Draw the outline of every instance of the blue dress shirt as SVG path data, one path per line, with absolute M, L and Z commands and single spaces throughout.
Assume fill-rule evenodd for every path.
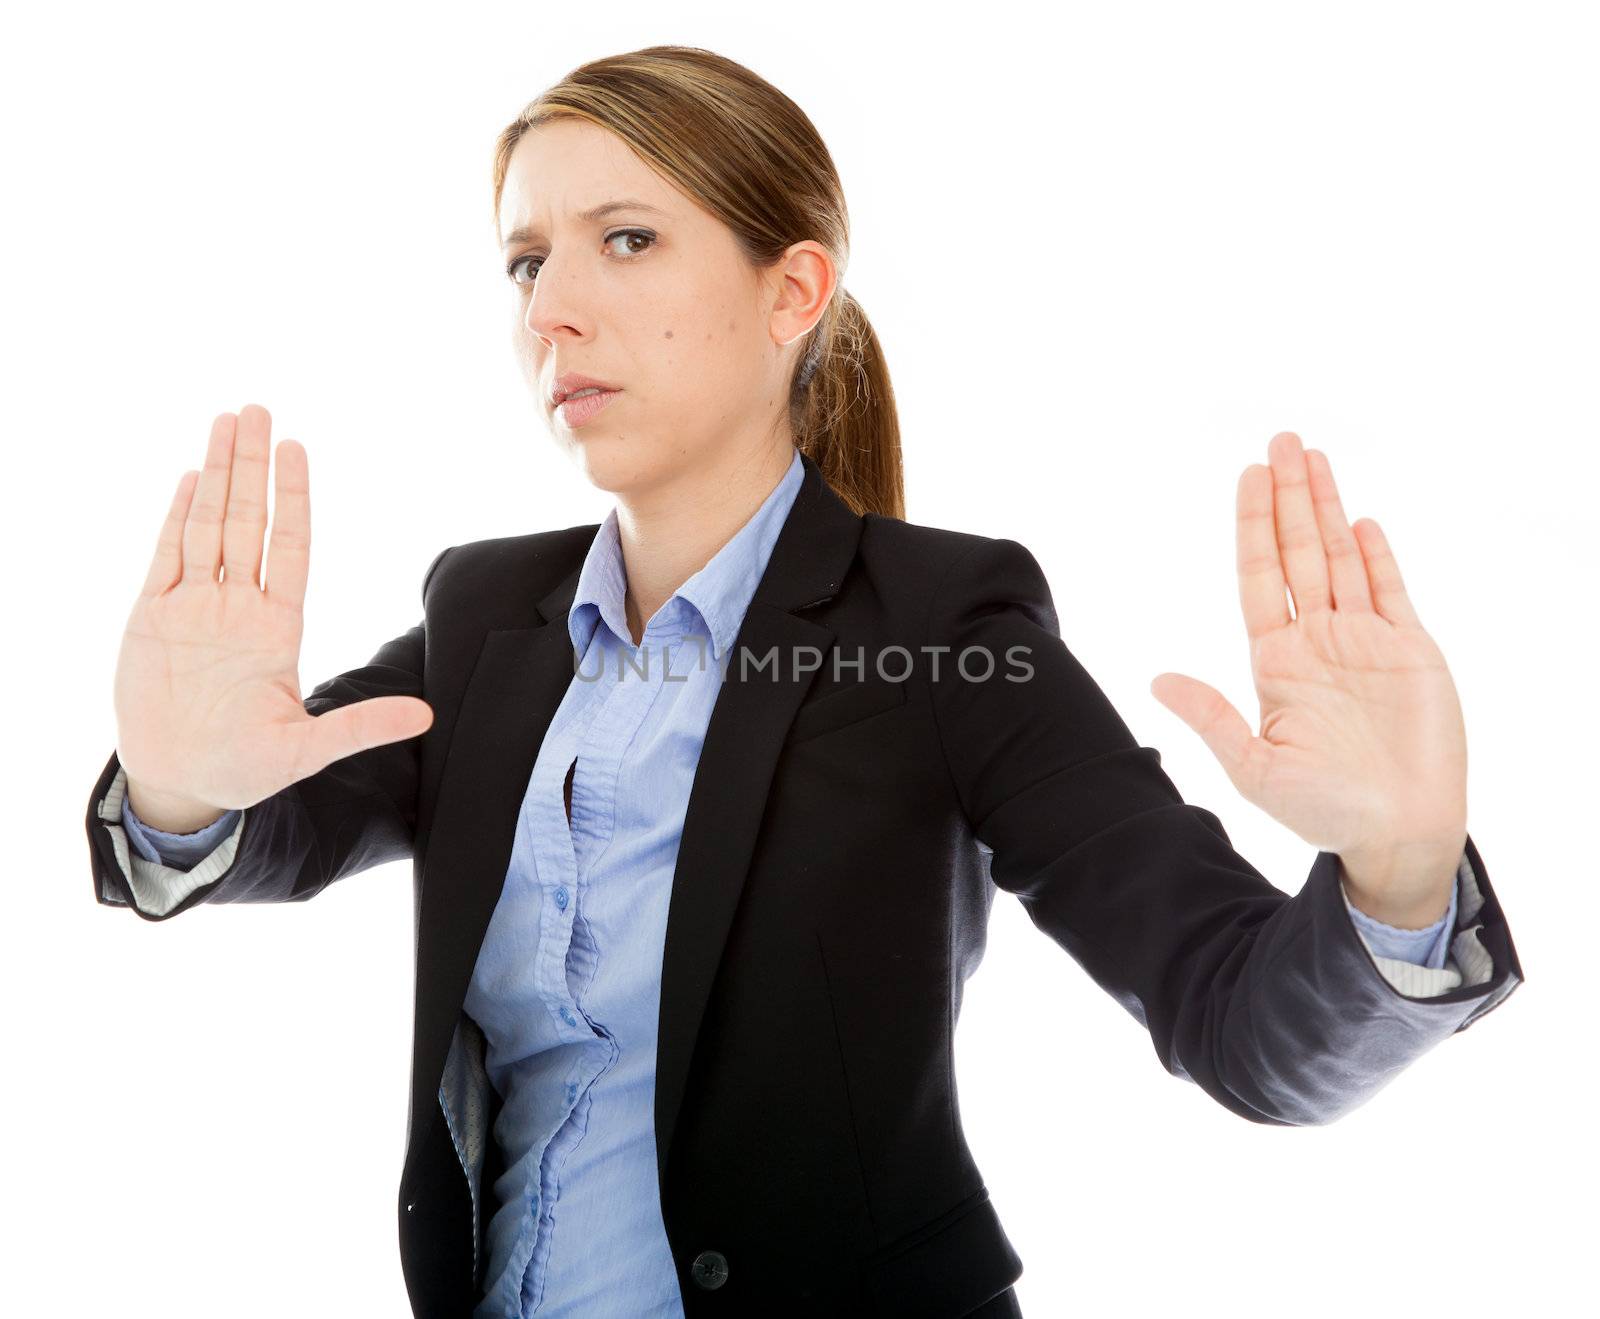
M 653 1112 L 661 961 L 673 875 L 690 788 L 728 653 L 802 480 L 799 453 L 749 522 L 655 612 L 636 647 L 624 619 L 625 579 L 615 508 L 607 515 L 584 561 L 567 623 L 578 664 L 544 739 L 520 809 L 509 871 L 478 956 L 464 1006 L 485 1033 L 487 1072 L 503 1103 L 494 1133 L 506 1167 L 492 1189 L 484 1296 L 473 1319 L 592 1315 L 683 1316 L 677 1273 L 660 1212 Z M 1445 965 L 1461 887 L 1457 883 L 1445 916 L 1427 929 L 1405 930 L 1383 924 L 1345 903 L 1373 955 L 1438 969 Z M 192 866 L 232 832 L 238 810 L 193 834 L 166 834 L 141 823 L 125 797 L 122 822 L 141 855 L 169 866 Z

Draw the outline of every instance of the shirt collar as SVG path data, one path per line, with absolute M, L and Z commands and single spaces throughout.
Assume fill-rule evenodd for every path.
M 666 612 L 674 599 L 683 601 L 698 614 L 710 636 L 713 659 L 720 662 L 735 637 L 802 482 L 804 467 L 797 448 L 785 473 L 755 513 L 705 565 L 685 581 L 661 609 Z M 617 513 L 614 506 L 599 528 L 582 565 L 574 599 L 566 619 L 575 653 L 584 656 L 601 618 L 623 646 L 633 646 L 625 618 L 626 573 L 620 549 Z

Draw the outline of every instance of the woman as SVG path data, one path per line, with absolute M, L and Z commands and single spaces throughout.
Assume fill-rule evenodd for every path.
M 1326 1123 L 1364 1101 L 1418 1055 L 1503 1001 L 1523 978 L 1503 915 L 1465 825 L 1465 734 L 1446 666 L 1415 617 L 1377 526 L 1347 526 L 1325 458 L 1281 434 L 1239 482 L 1241 592 L 1265 726 L 1262 738 L 1206 684 L 1163 674 L 1155 693 L 1206 740 L 1243 794 L 1321 849 L 1302 891 L 1290 898 L 1234 851 L 1215 815 L 1187 803 L 1061 641 L 1049 587 L 1019 543 L 905 522 L 895 410 L 879 342 L 841 283 L 848 252 L 845 205 L 829 153 L 797 106 L 742 66 L 695 48 L 656 47 L 581 66 L 506 128 L 496 149 L 494 211 L 511 289 L 515 353 L 558 444 L 616 504 L 603 523 L 449 547 L 424 576 L 425 621 L 301 701 L 296 679 L 309 530 L 306 453 L 279 443 L 270 579 L 260 575 L 270 418 L 256 406 L 217 418 L 202 474 L 185 473 L 127 632 L 116 680 L 119 737 L 88 814 L 98 899 L 162 920 L 204 902 L 299 900 L 376 863 L 412 856 L 417 900 L 417 986 L 410 1114 L 399 1205 L 403 1266 L 418 1315 L 1017 1315 L 1020 1267 L 960 1131 L 951 1052 L 964 981 L 977 966 L 997 885 L 1148 1029 L 1162 1064 L 1249 1121 Z

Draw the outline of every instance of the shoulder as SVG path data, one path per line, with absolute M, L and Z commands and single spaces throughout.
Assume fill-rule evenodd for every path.
M 943 574 L 963 558 L 999 555 L 1003 557 L 1020 553 L 1032 559 L 1031 551 L 1014 539 L 912 522 L 868 512 L 862 516 L 861 552 L 865 555 L 921 564 L 936 574 Z
M 422 595 L 425 605 L 430 593 L 442 590 L 456 593 L 476 582 L 505 581 L 508 575 L 536 598 L 558 585 L 566 576 L 581 565 L 600 524 L 594 523 L 519 535 L 487 538 L 449 546 L 437 552 L 423 575 Z
M 924 598 L 933 613 L 948 605 L 961 610 L 973 598 L 999 598 L 1046 607 L 1054 619 L 1048 585 L 1036 557 L 1025 545 L 1014 539 L 921 524 L 869 513 L 864 515 L 858 554 L 868 575 L 887 577 Z

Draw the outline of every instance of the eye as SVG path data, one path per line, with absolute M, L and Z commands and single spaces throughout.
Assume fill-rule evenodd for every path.
M 507 277 L 517 286 L 526 287 L 535 281 L 542 258 L 530 254 L 514 259 L 506 268 Z M 631 250 L 622 254 L 625 260 L 638 255 L 657 239 L 650 231 L 638 229 L 622 229 L 607 235 L 603 242 L 608 244 L 618 239 L 637 238 L 644 240 L 646 247 Z M 519 278 L 518 272 L 525 268 L 528 273 L 527 278 Z

